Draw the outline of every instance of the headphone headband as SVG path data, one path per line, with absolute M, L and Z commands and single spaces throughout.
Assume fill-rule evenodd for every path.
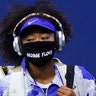
M 41 13 L 32 13 L 26 16 L 17 23 L 13 31 L 13 35 L 14 39 L 13 44 L 14 51 L 15 51 L 19 54 L 17 55 L 22 55 L 21 41 L 20 40 L 19 33 L 17 32 L 20 32 L 22 25 L 24 21 L 31 18 L 32 17 L 38 16 L 36 17 L 41 16 L 45 16 L 45 17 L 53 19 L 58 25 L 58 26 L 60 29 L 58 32 L 56 29 L 56 38 L 55 36 L 56 40 L 56 50 L 61 51 L 63 46 L 65 45 L 65 37 L 64 32 L 62 26 L 62 25 L 58 19 L 53 16 L 50 15 L 45 13 L 39 14 Z

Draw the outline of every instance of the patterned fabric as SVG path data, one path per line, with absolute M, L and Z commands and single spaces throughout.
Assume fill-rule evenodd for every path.
M 26 95 L 24 96 L 56 96 L 56 92 L 59 87 L 64 84 L 65 84 L 64 77 L 65 79 L 65 75 L 63 71 L 64 71 L 65 65 L 59 66 L 55 63 L 53 63 L 53 65 L 55 68 L 56 75 L 55 76 L 51 83 L 47 89 L 46 94 L 40 86 L 38 86 L 38 84 L 30 75 L 26 68 L 25 60 L 23 60 L 22 63 L 22 70 L 24 82 L 25 89 L 25 93 Z M 91 74 L 82 67 L 80 66 L 75 66 L 74 84 L 73 88 L 74 86 L 74 90 L 76 94 L 76 96 L 96 96 L 96 87 L 95 80 Z M 8 89 L 9 85 L 8 87 L 10 80 L 11 74 L 10 74 L 6 76 L 0 81 L 0 96 L 11 96 L 9 95 L 8 94 L 9 89 L 8 91 Z M 14 82 L 15 84 L 16 85 L 16 82 Z M 19 86 L 18 88 L 19 91 Z M 16 96 L 18 95 L 13 95 Z M 59 69 L 60 68 L 62 69 Z M 17 85 L 18 86 L 20 85 Z

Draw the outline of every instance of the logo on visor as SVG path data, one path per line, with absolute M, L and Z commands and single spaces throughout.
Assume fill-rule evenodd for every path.
M 30 21 L 28 22 L 28 26 L 29 25 L 39 20 L 37 18 L 36 20 Z

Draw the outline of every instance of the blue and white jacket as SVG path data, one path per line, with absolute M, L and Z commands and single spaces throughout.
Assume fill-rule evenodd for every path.
M 22 62 L 22 66 L 17 68 L 18 69 L 16 69 L 10 74 L 4 77 L 0 82 L 0 96 L 56 96 L 56 92 L 59 87 L 64 84 L 65 86 L 66 84 L 66 78 L 65 80 L 66 70 L 67 66 L 57 59 L 55 59 L 53 65 L 54 66 L 56 71 L 55 71 L 56 73 L 54 78 L 50 84 L 44 85 L 45 84 L 40 84 L 33 79 L 30 75 L 27 70 L 26 65 L 24 59 Z M 96 96 L 96 83 L 94 77 L 84 68 L 80 66 L 75 66 L 74 80 L 73 89 L 76 94 L 76 96 Z M 46 87 L 47 89 L 45 93 L 44 90 L 41 88 L 45 88 Z

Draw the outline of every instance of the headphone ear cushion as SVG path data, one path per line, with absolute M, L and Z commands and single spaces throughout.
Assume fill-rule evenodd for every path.
M 21 46 L 20 37 L 16 36 L 15 38 L 14 36 L 13 46 L 15 53 L 16 51 L 18 55 L 21 56 L 22 54 L 20 44 Z
M 58 31 L 56 33 L 56 49 L 57 51 L 61 51 L 63 47 L 65 44 L 65 35 L 62 33 L 64 32 Z

